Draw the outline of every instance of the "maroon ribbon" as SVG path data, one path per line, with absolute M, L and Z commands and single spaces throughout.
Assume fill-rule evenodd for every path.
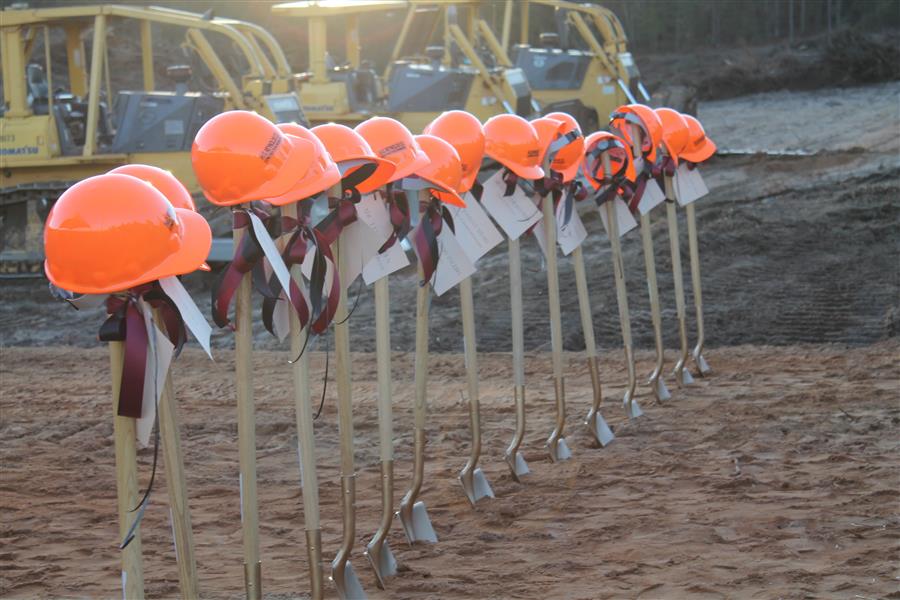
M 101 326 L 98 336 L 102 342 L 124 342 L 125 348 L 123 369 L 120 387 L 117 414 L 124 417 L 141 418 L 145 380 L 146 362 L 149 343 L 146 326 L 143 314 L 138 306 L 138 300 L 142 299 L 158 310 L 161 319 L 164 332 L 175 347 L 175 356 L 179 354 L 186 340 L 186 328 L 175 303 L 163 292 L 157 281 L 130 289 L 124 294 L 111 295 L 106 299 L 108 318 Z
M 676 164 L 674 159 L 670 156 L 666 155 L 662 155 L 657 162 L 653 166 L 651 170 L 651 176 L 658 181 L 657 182 L 664 191 L 665 189 L 665 177 L 674 177 L 676 170 Z M 665 199 L 669 202 L 674 202 L 675 198 L 669 198 L 667 193 Z
M 424 285 L 430 282 L 439 262 L 439 250 L 437 239 L 441 232 L 445 219 L 452 232 L 454 227 L 451 215 L 444 205 L 432 193 L 426 207 L 419 207 L 423 210 L 419 226 L 412 230 L 410 240 L 422 265 L 423 273 L 423 279 L 419 285 Z
M 393 190 L 393 183 L 388 183 L 385 192 L 385 201 L 387 204 L 392 231 L 390 236 L 381 247 L 378 252 L 380 254 L 386 251 L 396 243 L 407 236 L 411 228 L 411 222 L 408 198 L 405 192 L 401 190 Z

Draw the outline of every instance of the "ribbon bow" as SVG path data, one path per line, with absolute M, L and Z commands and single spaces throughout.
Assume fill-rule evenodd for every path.
M 410 214 L 409 201 L 405 191 L 393 189 L 393 183 L 388 183 L 386 187 L 385 196 L 385 202 L 387 203 L 392 231 L 391 235 L 379 249 L 378 253 L 382 254 L 400 240 L 404 239 L 408 234 L 411 228 L 411 218 Z
M 423 211 L 419 226 L 412 231 L 410 240 L 422 265 L 423 271 L 423 279 L 419 285 L 424 285 L 430 281 L 437 267 L 439 260 L 439 250 L 437 238 L 442 231 L 444 220 L 453 232 L 455 229 L 451 214 L 439 199 L 432 192 L 429 202 L 426 207 L 419 209 Z

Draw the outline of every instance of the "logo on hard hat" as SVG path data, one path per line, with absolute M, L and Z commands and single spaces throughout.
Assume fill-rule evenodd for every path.
M 259 155 L 259 156 L 263 161 L 268 162 L 274 154 L 282 142 L 282 137 L 280 133 L 276 131 L 268 141 Z
M 389 155 L 404 151 L 405 151 L 407 147 L 405 143 L 401 141 L 390 145 L 383 148 L 378 151 L 379 156 L 383 158 Z

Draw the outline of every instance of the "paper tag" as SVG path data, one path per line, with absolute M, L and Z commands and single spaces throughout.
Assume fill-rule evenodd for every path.
M 504 196 L 506 184 L 503 180 L 503 171 L 499 171 L 483 184 L 482 205 L 504 231 L 510 239 L 517 239 L 535 223 L 541 220 L 542 216 L 541 211 L 536 207 L 531 199 L 517 186 L 511 196 Z
M 247 211 L 256 237 L 266 257 L 281 285 L 283 290 L 290 290 L 289 282 L 290 278 L 289 272 L 272 240 L 260 219 L 251 211 Z
M 475 262 L 504 240 L 502 235 L 492 222 L 484 209 L 471 193 L 465 193 L 466 208 L 447 205 L 455 225 L 455 237 L 471 262 Z
M 344 279 L 340 284 L 346 288 L 350 286 L 362 272 L 364 267 L 378 252 L 385 240 L 381 240 L 379 235 L 363 221 L 359 219 L 343 229 L 340 235 L 340 250 L 345 267 Z
M 637 223 L 627 206 L 621 198 L 616 197 L 612 200 L 617 222 L 619 235 L 620 238 L 637 226 Z M 609 226 L 607 218 L 607 208 L 605 204 L 599 207 L 599 211 L 603 226 L 609 236 Z
M 177 277 L 166 277 L 159 280 L 162 289 L 172 300 L 176 306 L 185 324 L 209 356 L 212 358 L 210 346 L 211 327 L 181 282 Z
M 71 305 L 78 310 L 84 310 L 97 308 L 103 305 L 108 296 L 103 294 L 87 294 L 83 295 L 77 295 L 71 298 L 67 298 L 66 301 Z
M 138 303 L 143 315 L 148 337 L 148 347 L 145 368 L 141 416 L 136 422 L 136 438 L 143 448 L 148 446 L 155 421 L 158 401 L 163 392 L 170 365 L 174 354 L 174 346 L 163 332 L 156 326 L 149 306 L 141 299 Z
M 665 201 L 665 196 L 655 179 L 649 179 L 644 189 L 644 192 L 638 205 L 638 209 L 641 215 L 646 215 L 654 208 Z
M 568 223 L 564 225 L 564 220 L 565 202 L 560 202 L 557 208 L 556 220 L 557 228 L 557 242 L 564 256 L 568 256 L 575 249 L 587 238 L 587 232 L 580 218 L 577 207 L 573 206 L 572 214 Z
M 379 237 L 383 237 L 382 244 L 390 238 L 393 230 L 390 220 L 390 215 L 388 207 L 380 193 L 364 194 L 356 207 L 358 219 L 367 224 Z
M 689 204 L 708 194 L 709 191 L 704 181 L 697 168 L 689 169 L 685 163 L 681 163 L 678 167 L 675 176 L 675 183 L 678 203 L 682 206 Z
M 476 269 L 445 222 L 437 238 L 438 252 L 438 264 L 432 282 L 435 293 L 439 296 L 456 285 L 464 279 L 472 275 Z
M 545 224 L 542 219 L 532 230 L 532 233 L 536 240 L 541 250 L 543 258 L 546 260 L 547 256 L 547 239 L 546 235 Z
M 382 253 L 376 253 L 363 269 L 362 275 L 366 285 L 370 285 L 380 279 L 406 267 L 410 264 L 409 258 L 400 243 L 396 243 Z

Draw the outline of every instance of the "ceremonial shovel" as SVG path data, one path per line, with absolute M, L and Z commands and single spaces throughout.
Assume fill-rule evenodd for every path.
M 640 225 L 643 248 L 643 252 L 651 310 L 651 318 L 653 327 L 656 356 L 655 366 L 649 377 L 648 383 L 657 401 L 663 401 L 672 398 L 662 377 L 664 362 L 664 349 L 662 333 L 662 322 L 655 261 L 654 247 L 649 210 L 646 215 L 641 211 L 640 218 Z M 634 161 L 642 155 L 642 131 L 637 125 L 630 125 Z
M 429 337 L 428 321 L 431 287 L 430 282 L 424 279 L 424 271 L 420 257 L 418 261 L 418 275 L 420 280 L 417 295 L 415 356 L 414 378 L 415 382 L 414 421 L 414 452 L 413 479 L 410 487 L 400 504 L 398 515 L 409 543 L 422 542 L 436 543 L 437 538 L 432 526 L 424 502 L 417 501 L 424 479 L 424 468 L 426 436 L 425 423 L 427 412 L 427 373 Z M 426 205 L 430 197 L 429 189 L 419 191 L 419 201 L 420 209 Z
M 702 298 L 700 265 L 696 219 L 694 203 L 690 202 L 685 206 L 688 234 L 693 296 L 695 305 L 697 333 L 697 342 L 692 354 L 700 375 L 706 375 L 711 369 L 702 354 L 704 343 L 704 324 Z
M 524 437 L 525 425 L 525 387 L 524 364 L 524 323 L 520 244 L 518 238 L 514 239 L 510 237 L 508 241 L 508 262 L 510 286 L 512 336 L 512 347 L 516 424 L 514 436 L 505 453 L 505 460 L 515 481 L 521 482 L 521 477 L 529 473 L 529 468 L 519 449 Z
M 689 355 L 689 346 L 687 334 L 682 268 L 676 207 L 677 194 L 672 176 L 665 175 L 665 186 L 668 229 L 669 233 L 677 317 L 679 326 L 680 345 L 680 356 L 673 369 L 673 373 L 679 384 L 684 385 L 694 383 L 689 370 L 685 368 Z

